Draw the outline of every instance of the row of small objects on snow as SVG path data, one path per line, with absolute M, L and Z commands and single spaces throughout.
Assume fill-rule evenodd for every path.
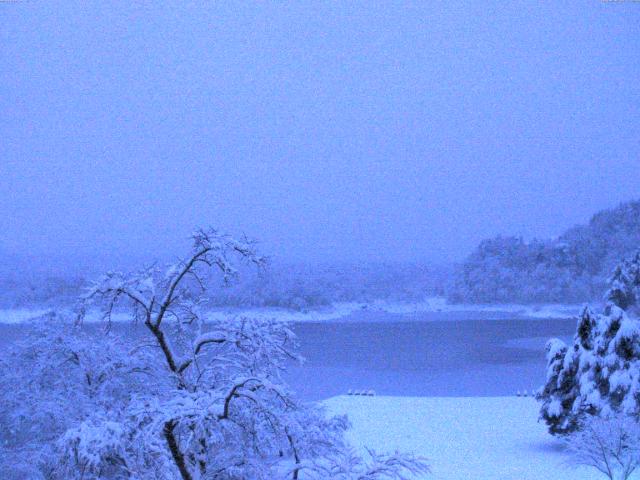
M 530 392 L 529 392 L 526 390 L 525 389 L 522 393 L 519 389 L 516 394 L 517 397 L 535 397 L 535 393 L 533 390 Z
M 349 389 L 347 393 L 349 395 L 368 396 L 375 396 L 375 391 L 373 390 L 353 390 Z

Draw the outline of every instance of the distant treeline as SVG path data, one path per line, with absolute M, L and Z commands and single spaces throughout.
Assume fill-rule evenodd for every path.
M 587 225 L 579 225 L 572 228 L 555 240 L 534 240 L 526 243 L 522 238 L 501 236 L 483 241 L 458 269 L 453 284 L 448 290 L 448 297 L 455 302 L 489 303 L 496 302 L 531 303 L 558 302 L 580 302 L 600 299 L 606 288 L 606 281 L 621 258 L 628 257 L 640 248 L 640 201 L 632 201 L 595 214 Z
M 640 200 L 597 213 L 587 225 L 575 226 L 556 239 L 525 241 L 521 238 L 501 236 L 483 241 L 459 268 L 439 267 L 423 263 L 301 264 L 271 263 L 262 271 L 243 267 L 237 281 L 228 286 L 209 289 L 212 306 L 245 307 L 274 307 L 303 310 L 325 306 L 339 302 L 370 302 L 378 300 L 394 302 L 420 301 L 427 297 L 446 295 L 451 302 L 480 303 L 543 303 L 552 302 L 569 303 L 599 300 L 606 289 L 606 280 L 620 260 L 631 255 L 640 248 Z M 35 260 L 20 264 L 0 261 L 0 308 L 33 307 L 57 307 L 71 305 L 96 273 L 86 274 L 51 275 L 34 270 Z M 220 278 L 214 277 L 205 281 L 220 285 Z
M 73 304 L 77 299 L 87 281 L 80 277 L 73 277 L 42 275 L 30 275 L 26 277 L 20 277 L 15 275 L 0 277 L 0 308 L 50 307 L 54 307 Z
M 288 265 L 272 264 L 262 272 L 250 271 L 241 273 L 242 281 L 225 288 L 217 289 L 213 294 L 213 304 L 243 307 L 277 307 L 298 310 L 324 306 L 339 302 L 371 302 L 377 300 L 402 302 L 419 301 L 428 296 L 444 295 L 444 285 L 451 272 L 447 268 L 415 263 L 364 263 L 366 264 Z
M 428 296 L 444 295 L 444 286 L 451 273 L 447 267 L 436 267 L 420 263 L 392 263 L 338 264 L 316 265 L 271 263 L 264 269 L 242 268 L 237 280 L 226 286 L 222 285 L 218 275 L 204 280 L 212 286 L 209 291 L 211 307 L 275 307 L 302 310 L 330 305 L 339 302 L 371 302 L 376 300 L 404 302 L 419 301 Z M 0 308 L 39 307 L 59 307 L 72 305 L 94 275 L 68 277 L 43 274 L 20 276 L 20 269 L 9 274 L 0 275 Z

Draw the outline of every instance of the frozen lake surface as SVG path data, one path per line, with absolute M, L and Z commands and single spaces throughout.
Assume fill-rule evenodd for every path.
M 286 374 L 286 380 L 303 399 L 316 400 L 344 394 L 349 390 L 374 390 L 381 395 L 410 396 L 497 396 L 514 395 L 518 390 L 531 392 L 543 383 L 545 374 L 544 343 L 549 337 L 558 336 L 566 339 L 574 334 L 576 319 L 539 319 L 487 318 L 482 314 L 473 315 L 449 312 L 434 319 L 433 315 L 376 313 L 360 312 L 342 320 L 297 323 L 292 327 L 298 337 L 301 353 L 307 359 L 303 366 L 293 365 Z M 27 328 L 28 324 L 16 325 L 0 325 L 0 352 Z M 125 322 L 114 328 L 130 329 Z
M 492 396 L 515 395 L 518 390 L 532 391 L 542 385 L 545 375 L 544 345 L 549 337 L 559 336 L 566 340 L 574 334 L 576 325 L 575 319 L 470 319 L 465 320 L 435 321 L 396 321 L 311 323 L 297 324 L 294 329 L 300 339 L 301 351 L 308 361 L 302 366 L 292 367 L 287 374 L 288 383 L 304 398 L 321 399 L 343 394 L 350 390 L 375 390 L 377 394 L 401 396 Z

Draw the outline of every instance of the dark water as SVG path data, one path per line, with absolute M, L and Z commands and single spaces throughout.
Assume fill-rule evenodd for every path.
M 431 396 L 476 396 L 513 395 L 518 390 L 533 390 L 543 383 L 545 365 L 543 348 L 545 339 L 554 336 L 569 337 L 575 330 L 575 320 L 460 319 L 437 321 L 413 320 L 398 320 L 405 317 L 384 314 L 366 322 L 342 321 L 296 324 L 293 328 L 298 336 L 301 352 L 306 359 L 304 366 L 292 365 L 286 375 L 286 381 L 304 399 L 320 399 L 346 393 L 350 389 L 375 390 L 378 395 Z M 0 351 L 23 333 L 26 326 L 0 325 Z
M 568 337 L 575 332 L 575 320 L 475 320 L 344 323 L 315 323 L 299 324 L 293 329 L 299 337 L 302 352 L 307 360 L 306 365 L 292 367 L 286 377 L 290 385 L 304 398 L 317 399 L 346 393 L 350 389 L 372 389 L 383 395 L 424 396 L 478 396 L 513 395 L 518 391 L 537 389 L 544 380 L 545 372 L 544 345 L 547 338 L 555 336 Z

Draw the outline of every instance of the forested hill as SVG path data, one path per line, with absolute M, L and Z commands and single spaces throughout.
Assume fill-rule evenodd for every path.
M 631 201 L 610 209 L 596 213 L 586 225 L 575 226 L 556 239 L 525 242 L 522 238 L 501 236 L 483 241 L 459 268 L 449 295 L 452 301 L 481 303 L 502 302 L 532 303 L 545 302 L 579 302 L 600 299 L 605 290 L 606 280 L 618 262 L 640 248 L 640 201 Z

